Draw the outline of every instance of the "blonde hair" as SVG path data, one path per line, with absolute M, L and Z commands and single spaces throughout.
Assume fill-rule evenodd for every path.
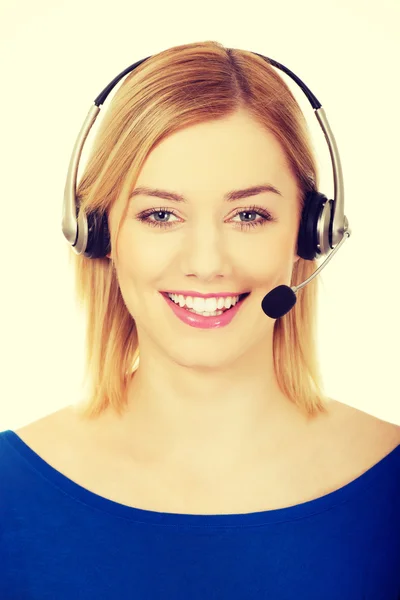
M 318 188 L 318 173 L 306 122 L 300 108 L 288 86 L 272 65 L 249 51 L 226 48 L 215 40 L 172 47 L 151 57 L 130 73 L 112 98 L 94 140 L 88 161 L 77 189 L 77 199 L 80 210 L 108 214 L 117 198 L 125 208 L 114 231 L 110 232 L 113 255 L 117 246 L 118 233 L 126 213 L 128 199 L 147 156 L 162 139 L 184 127 L 228 116 L 243 107 L 279 140 L 300 188 L 299 217 L 302 211 L 306 192 Z M 79 409 L 83 417 L 94 418 L 110 406 L 121 415 L 127 404 L 127 387 L 139 357 L 137 332 L 134 319 L 127 309 L 120 291 L 113 258 L 92 259 L 76 254 L 69 246 L 70 258 L 74 269 L 77 300 L 86 314 L 86 354 L 84 380 L 88 393 Z M 330 399 L 323 394 L 316 349 L 317 277 L 297 293 L 297 303 L 287 314 L 275 321 L 273 335 L 273 357 L 276 376 L 282 392 L 304 412 L 312 416 L 325 411 Z M 296 285 L 309 277 L 317 269 L 316 261 L 300 259 L 294 264 L 291 285 Z

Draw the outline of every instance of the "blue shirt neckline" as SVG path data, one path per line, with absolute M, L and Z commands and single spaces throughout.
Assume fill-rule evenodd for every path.
M 306 518 L 323 512 L 357 497 L 359 493 L 374 483 L 378 476 L 385 478 L 386 474 L 390 474 L 393 461 L 400 460 L 400 444 L 374 465 L 355 479 L 341 487 L 327 494 L 299 504 L 287 507 L 249 513 L 231 514 L 188 514 L 161 512 L 128 506 L 109 499 L 90 491 L 72 480 L 53 467 L 43 459 L 12 430 L 6 430 L 0 434 L 13 449 L 18 452 L 33 469 L 53 485 L 74 499 L 90 507 L 112 515 L 133 521 L 172 527 L 179 526 L 199 528 L 220 527 L 234 527 L 239 528 L 272 524 Z

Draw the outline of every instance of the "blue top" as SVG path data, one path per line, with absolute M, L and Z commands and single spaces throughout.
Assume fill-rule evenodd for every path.
M 380 461 L 356 479 L 327 495 L 290 507 L 245 514 L 201 515 L 156 512 L 123 505 L 91 492 L 65 476 L 40 457 L 13 430 L 0 431 L 0 598 L 6 600 L 117 600 L 240 600 L 398 600 L 400 596 L 400 444 Z

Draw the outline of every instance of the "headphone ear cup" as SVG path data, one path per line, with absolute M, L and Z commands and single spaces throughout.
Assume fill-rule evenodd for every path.
M 318 234 L 317 227 L 319 218 L 323 209 L 324 204 L 328 201 L 327 196 L 314 190 L 308 192 L 305 198 L 299 230 L 297 248 L 297 255 L 306 260 L 312 260 L 320 255 L 318 248 Z
M 107 255 L 107 254 L 111 252 L 111 244 L 110 233 L 108 225 L 108 216 L 105 212 L 102 217 L 102 240 L 101 253 L 103 257 Z
M 111 251 L 110 234 L 108 224 L 107 214 L 100 215 L 96 210 L 86 215 L 88 228 L 88 239 L 84 255 L 89 258 L 99 258 L 104 257 Z

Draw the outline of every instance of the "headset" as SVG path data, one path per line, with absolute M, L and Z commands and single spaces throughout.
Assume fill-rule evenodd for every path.
M 337 145 L 321 103 L 301 79 L 284 65 L 259 53 L 251 52 L 291 77 L 303 91 L 311 104 L 328 144 L 333 169 L 334 189 L 334 199 L 330 200 L 323 194 L 315 190 L 308 191 L 306 195 L 299 228 L 297 244 L 297 255 L 306 260 L 312 260 L 329 254 L 323 263 L 307 280 L 296 286 L 281 285 L 271 290 L 262 300 L 261 307 L 265 314 L 274 319 L 284 316 L 295 304 L 297 299 L 296 293 L 313 279 L 320 272 L 351 234 L 347 217 L 344 214 L 344 189 L 342 169 Z M 107 215 L 93 211 L 87 214 L 79 209 L 76 194 L 78 167 L 84 143 L 100 111 L 102 105 L 111 91 L 121 79 L 151 57 L 149 56 L 129 66 L 112 80 L 95 99 L 82 126 L 75 143 L 69 165 L 65 187 L 62 218 L 62 232 L 76 254 L 82 254 L 88 258 L 98 258 L 106 256 L 111 250 Z

